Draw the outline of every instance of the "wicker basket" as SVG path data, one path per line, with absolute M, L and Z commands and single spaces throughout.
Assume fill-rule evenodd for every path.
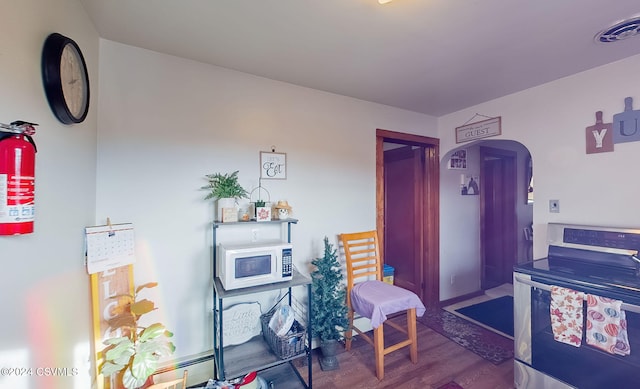
M 307 332 L 304 326 L 294 319 L 292 326 L 288 333 L 284 336 L 278 336 L 269 326 L 269 322 L 276 310 L 276 306 L 260 317 L 261 321 L 263 337 L 275 354 L 282 359 L 287 359 L 305 352 L 305 348 Z

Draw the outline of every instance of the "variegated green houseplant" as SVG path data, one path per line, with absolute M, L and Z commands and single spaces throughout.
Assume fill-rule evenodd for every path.
M 112 318 L 107 321 L 112 330 L 120 330 L 122 336 L 111 338 L 104 341 L 107 346 L 103 351 L 104 361 L 99 367 L 99 372 L 105 376 L 116 374 L 118 380 L 122 379 L 122 385 L 128 389 L 133 389 L 142 387 L 157 368 L 157 363 L 160 358 L 172 355 L 175 350 L 174 344 L 168 339 L 174 335 L 160 323 L 155 323 L 146 327 L 139 325 L 140 317 L 158 308 L 149 299 L 139 299 L 139 294 L 143 289 L 156 287 L 158 283 L 152 282 L 137 287 L 133 295 L 129 294 L 114 296 L 119 302 Z

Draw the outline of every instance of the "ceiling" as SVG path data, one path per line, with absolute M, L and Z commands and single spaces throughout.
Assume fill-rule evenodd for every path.
M 320 90 L 436 116 L 441 116 L 470 106 L 640 53 L 640 36 L 605 44 L 593 41 L 596 34 L 623 19 L 640 15 L 640 3 L 636 0 L 397 0 L 382 6 L 375 0 L 81 0 L 102 38 Z

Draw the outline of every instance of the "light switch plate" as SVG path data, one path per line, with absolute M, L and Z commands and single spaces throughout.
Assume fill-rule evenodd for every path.
M 549 212 L 554 213 L 558 213 L 560 212 L 559 207 L 559 200 L 549 200 Z

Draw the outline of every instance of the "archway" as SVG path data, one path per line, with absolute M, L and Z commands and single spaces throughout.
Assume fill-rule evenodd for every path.
M 460 145 L 444 154 L 441 160 L 440 177 L 440 293 L 442 302 L 476 294 L 483 290 L 483 265 L 482 250 L 483 246 L 482 225 L 482 196 L 484 184 L 488 184 L 482 176 L 481 148 L 488 148 L 513 153 L 515 157 L 515 175 L 512 195 L 515 199 L 514 222 L 515 237 L 514 262 L 524 262 L 531 259 L 531 240 L 526 240 L 525 229 L 530 227 L 533 221 L 533 203 L 527 201 L 530 177 L 527 173 L 527 164 L 530 159 L 530 153 L 526 146 L 511 140 L 484 140 Z M 469 184 L 473 178 L 473 185 Z

